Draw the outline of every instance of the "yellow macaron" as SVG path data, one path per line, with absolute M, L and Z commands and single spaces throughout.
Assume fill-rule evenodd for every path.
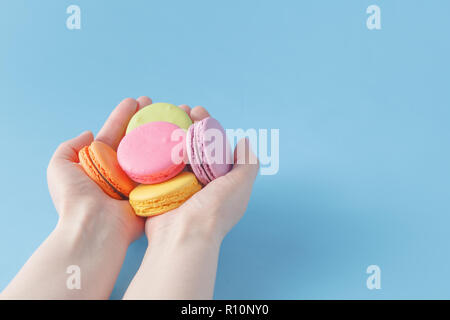
M 183 172 L 182 173 L 169 180 L 157 184 L 147 185 L 141 184 L 129 193 L 129 201 L 134 210 L 136 215 L 145 217 L 158 215 L 179 207 L 182 204 L 194 194 L 201 189 L 201 186 L 192 172 Z

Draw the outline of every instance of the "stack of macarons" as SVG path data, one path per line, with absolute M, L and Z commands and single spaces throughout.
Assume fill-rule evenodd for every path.
M 140 216 L 152 216 L 161 214 L 178 207 L 208 183 L 230 171 L 232 167 L 231 150 L 223 128 L 218 121 L 210 117 L 194 123 L 183 109 L 168 103 L 154 103 L 143 108 L 134 115 L 129 122 L 125 135 L 119 145 L 117 152 L 104 143 L 97 141 L 79 151 L 80 162 L 88 176 L 100 186 L 106 194 L 116 199 L 128 199 L 136 214 Z

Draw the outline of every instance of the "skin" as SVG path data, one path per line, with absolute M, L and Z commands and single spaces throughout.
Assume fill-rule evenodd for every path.
M 237 145 L 234 158 L 235 164 L 232 170 L 226 175 L 214 180 L 178 208 L 162 215 L 147 218 L 145 229 L 149 244 L 141 265 L 124 296 L 124 299 L 212 299 L 213 295 L 218 259 L 221 243 L 225 236 L 244 214 L 250 197 L 253 184 L 259 168 L 259 163 L 255 155 L 251 150 L 247 139 L 242 139 Z M 195 122 L 210 116 L 204 108 L 197 107 L 191 110 L 190 115 Z
M 136 216 L 128 201 L 111 199 L 85 174 L 78 162 L 78 151 L 92 142 L 94 138 L 91 132 L 85 132 L 77 137 L 61 144 L 57 149 L 48 166 L 47 177 L 50 194 L 59 215 L 59 219 L 55 229 L 30 258 L 1 294 L 1 299 L 108 299 L 123 263 L 128 246 L 145 231 L 149 245 L 140 268 L 125 294 L 125 299 L 212 299 L 220 244 L 227 233 L 239 220 L 245 212 L 259 165 L 246 140 L 241 140 L 235 152 L 235 166 L 231 172 L 209 184 L 178 208 L 160 216 L 144 219 Z M 141 108 L 153 102 L 147 96 L 136 99 L 129 98 L 122 101 L 111 114 L 95 139 L 110 145 L 115 151 L 123 136 L 130 118 Z M 70 265 L 79 265 L 81 272 L 81 290 L 68 290 L 66 283 L 70 275 L 65 272 Z M 196 122 L 210 115 L 203 107 L 189 108 L 186 104 L 181 106 Z

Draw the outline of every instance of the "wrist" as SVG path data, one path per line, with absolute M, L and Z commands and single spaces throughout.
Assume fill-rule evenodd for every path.
M 171 223 L 163 222 L 156 219 L 164 217 L 157 217 L 148 219 L 146 223 L 146 233 L 148 240 L 149 246 L 166 246 L 178 247 L 182 245 L 190 245 L 219 250 L 224 237 L 221 232 L 219 232 L 213 227 L 207 226 L 203 223 L 201 224 L 179 217 L 172 216 L 169 218 L 180 218 L 178 219 L 172 219 Z
M 146 226 L 146 232 L 149 244 L 140 268 L 129 288 L 125 297 L 129 299 L 212 299 L 218 260 L 222 238 L 211 229 L 205 228 L 205 224 L 199 224 L 194 217 L 186 216 L 182 218 L 182 212 L 167 214 L 147 219 Z M 184 222 L 185 217 L 191 224 Z
M 106 242 L 112 242 L 121 247 L 127 248 L 133 240 L 127 234 L 126 230 L 119 225 L 115 225 L 108 214 L 101 211 L 97 212 L 80 210 L 82 211 L 69 215 L 62 215 L 59 220 L 55 228 L 56 232 L 64 234 L 71 242 L 76 243 L 82 241 L 87 241 L 93 245 L 102 245 Z
M 66 217 L 59 220 L 57 225 L 51 236 L 52 242 L 57 249 L 58 270 L 66 270 L 70 265 L 74 265 L 78 267 L 81 273 L 82 279 L 82 290 L 72 290 L 77 291 L 85 298 L 107 299 L 110 295 L 126 255 L 128 244 L 125 238 L 119 237 L 109 228 L 102 228 L 98 221 L 99 220 L 82 218 L 76 219 L 69 219 Z

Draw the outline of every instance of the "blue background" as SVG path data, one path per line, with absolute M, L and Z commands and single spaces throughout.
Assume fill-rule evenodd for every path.
M 278 175 L 258 177 L 247 213 L 224 241 L 220 257 L 215 294 L 216 298 L 254 299 L 377 298 L 450 298 L 450 148 L 450 82 L 449 1 L 369 0 L 247 1 L 31 1 L 11 0 L 0 2 L 0 71 L 2 178 L 0 192 L 3 196 L 0 225 L 0 288 L 4 288 L 32 253 L 53 229 L 57 219 L 46 185 L 46 166 L 57 145 L 87 129 L 97 132 L 110 111 L 125 97 L 150 96 L 153 100 L 204 106 L 228 128 L 280 128 L 280 169 Z M 145 238 L 131 245 L 112 298 L 120 298 L 137 268 L 146 246 Z M 81 6 L 82 29 L 73 31 L 66 29 L 66 9 L 71 3 Z M 380 5 L 382 13 L 382 31 L 368 31 L 366 8 L 372 4 Z M 380 265 L 382 290 L 368 290 L 366 268 L 372 264 Z

